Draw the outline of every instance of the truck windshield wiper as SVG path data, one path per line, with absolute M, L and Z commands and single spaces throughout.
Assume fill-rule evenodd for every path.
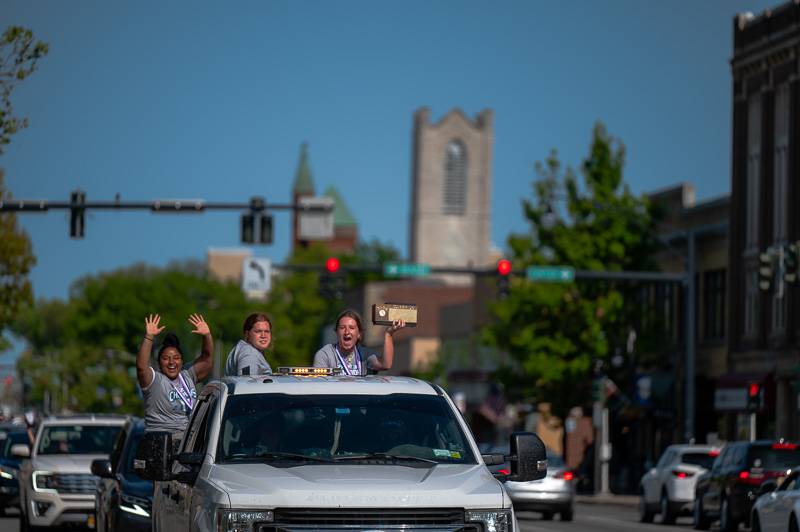
M 312 456 L 297 453 L 275 452 L 266 452 L 246 457 L 249 459 L 262 460 L 260 459 L 275 460 L 279 460 L 283 459 L 292 460 L 331 463 L 331 459 L 322 457 Z
M 375 453 L 370 453 L 347 455 L 338 456 L 334 457 L 334 461 L 354 461 L 376 459 L 382 459 L 392 461 L 409 461 L 437 465 L 439 462 L 430 459 L 414 456 L 377 452 Z

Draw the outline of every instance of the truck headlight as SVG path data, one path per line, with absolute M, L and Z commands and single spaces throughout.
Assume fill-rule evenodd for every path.
M 120 501 L 119 508 L 123 511 L 143 517 L 149 517 L 150 502 L 146 499 L 141 498 L 122 493 L 120 497 Z
M 51 472 L 43 471 L 34 471 L 32 474 L 32 484 L 35 491 L 40 492 L 56 492 L 56 480 L 54 476 Z
M 273 511 L 269 510 L 222 509 L 217 510 L 217 532 L 252 532 L 254 528 L 253 524 L 263 522 L 272 522 L 274 518 Z
M 467 522 L 478 522 L 482 524 L 484 532 L 512 532 L 511 510 L 467 510 L 465 516 Z

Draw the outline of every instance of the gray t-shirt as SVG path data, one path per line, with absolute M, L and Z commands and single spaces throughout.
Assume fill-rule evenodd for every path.
M 377 355 L 368 353 L 362 348 L 354 349 L 350 356 L 341 355 L 347 366 L 347 369 L 343 366 L 339 356 L 336 351 L 336 344 L 326 344 L 315 353 L 313 364 L 314 367 L 336 368 L 341 368 L 344 374 L 357 374 L 359 365 L 354 355 L 357 350 L 360 360 L 361 376 L 367 375 L 368 370 L 375 371 L 375 366 L 378 360 Z
M 226 362 L 225 371 L 225 376 L 258 375 L 266 375 L 272 373 L 271 367 L 267 362 L 262 352 L 244 340 L 240 340 L 229 354 Z
M 193 406 L 197 395 L 195 386 L 197 379 L 194 367 L 181 370 L 179 378 L 171 380 L 159 371 L 155 371 L 152 367 L 153 379 L 149 386 L 142 388 L 145 410 L 145 431 L 169 431 L 175 434 L 182 434 L 187 425 L 191 411 L 189 404 Z

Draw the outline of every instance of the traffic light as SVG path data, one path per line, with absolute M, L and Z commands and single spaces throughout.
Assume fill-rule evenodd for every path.
M 339 273 L 340 265 L 339 259 L 335 257 L 330 257 L 326 260 L 325 267 L 325 271 L 320 276 L 320 283 L 319 290 L 323 298 L 328 299 L 341 299 L 345 284 L 344 279 Z
M 768 291 L 772 285 L 774 274 L 773 262 L 774 258 L 770 251 L 759 254 L 758 283 L 758 287 L 763 291 Z
M 786 245 L 784 251 L 784 266 L 783 270 L 784 274 L 784 280 L 788 283 L 793 283 L 797 281 L 798 277 L 799 264 L 798 259 L 798 252 L 800 252 L 800 241 Z
M 511 273 L 512 267 L 511 262 L 506 259 L 500 259 L 497 264 L 497 271 L 498 275 L 497 280 L 497 297 L 500 301 L 506 299 L 510 294 L 510 283 L 509 274 Z
M 241 215 L 241 242 L 247 244 L 251 244 L 255 243 L 255 215 L 251 213 L 246 213 Z
M 80 190 L 71 191 L 70 222 L 70 237 L 76 239 L 80 239 L 84 237 L 85 227 L 85 208 L 84 208 L 86 193 Z
M 268 214 L 259 215 L 260 219 L 260 223 L 259 242 L 262 244 L 272 244 L 273 238 L 273 217 Z
M 763 389 L 760 383 L 754 382 L 749 382 L 747 388 L 747 411 L 752 413 L 761 410 L 763 403 Z

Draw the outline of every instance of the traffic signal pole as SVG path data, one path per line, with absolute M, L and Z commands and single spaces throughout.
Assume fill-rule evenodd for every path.
M 141 210 L 165 214 L 196 214 L 213 210 L 227 210 L 242 211 L 242 236 L 248 233 L 247 243 L 255 243 L 254 230 L 250 226 L 258 220 L 261 235 L 259 243 L 270 244 L 272 236 L 272 221 L 267 213 L 271 211 L 284 210 L 304 212 L 319 212 L 332 213 L 332 205 L 324 205 L 297 203 L 266 203 L 263 197 L 252 197 L 249 202 L 210 202 L 200 199 L 171 199 L 144 201 L 123 201 L 118 197 L 111 201 L 86 201 L 85 191 L 76 190 L 71 193 L 70 201 L 33 200 L 19 199 L 0 200 L 0 212 L 35 213 L 45 213 L 52 210 L 70 210 L 70 237 L 83 239 L 85 226 L 85 212 L 89 210 Z

